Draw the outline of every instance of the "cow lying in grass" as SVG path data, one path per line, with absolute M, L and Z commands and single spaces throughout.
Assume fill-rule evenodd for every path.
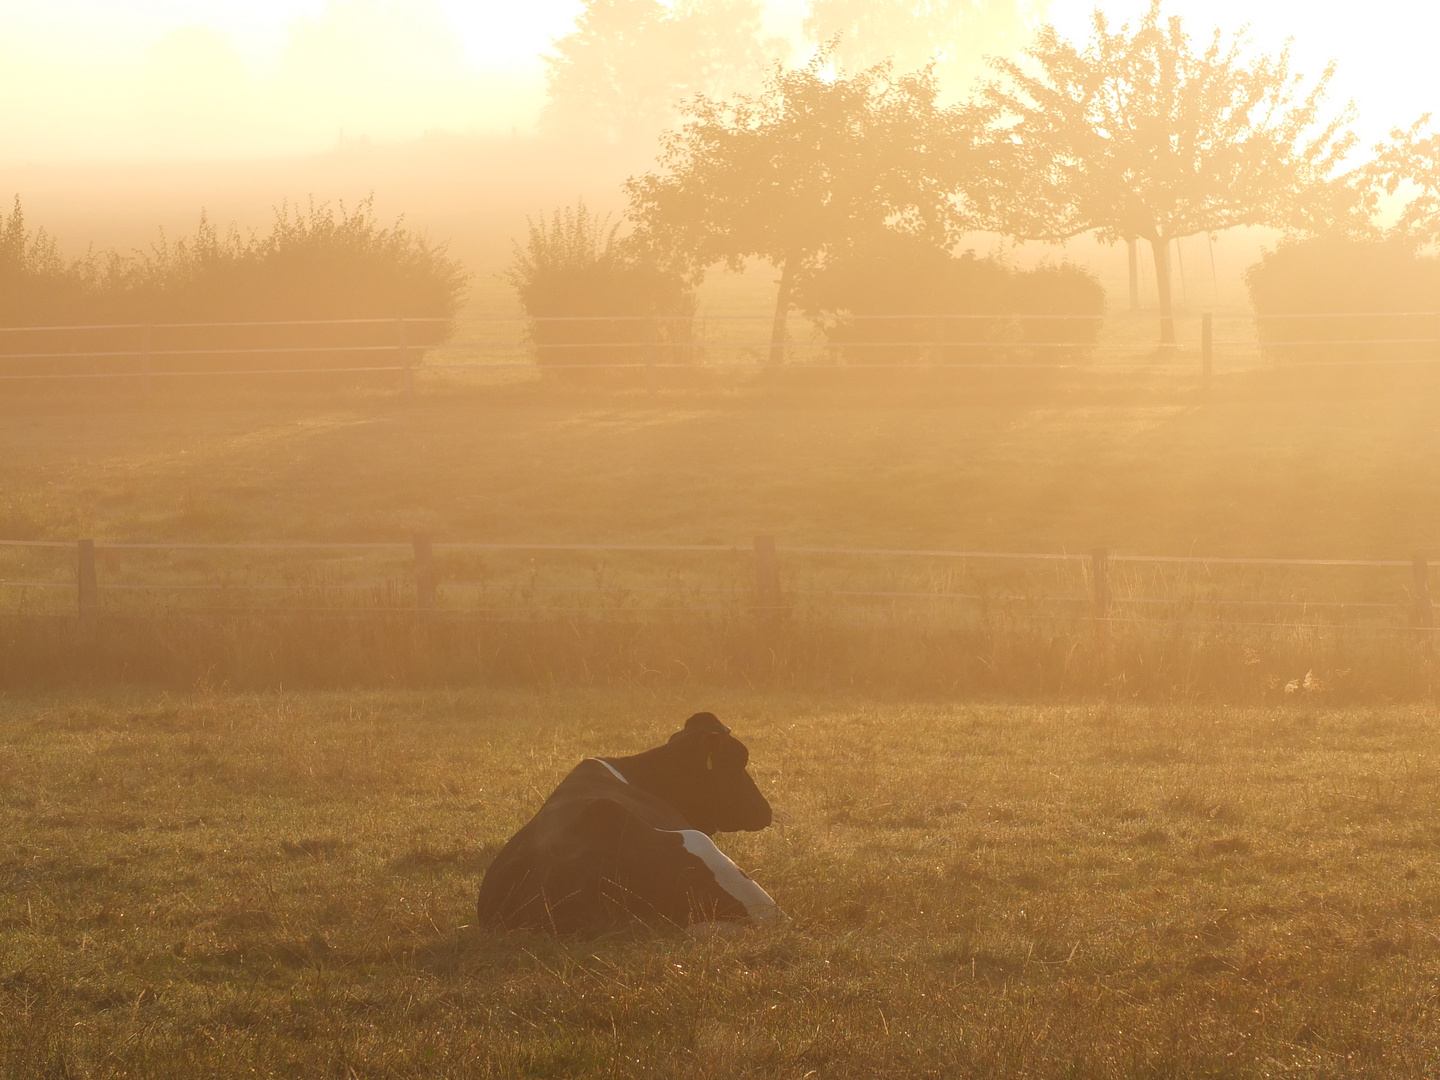
M 570 772 L 529 823 L 510 839 L 487 870 L 478 895 L 480 924 L 551 931 L 564 934 L 599 930 L 631 918 L 689 927 L 721 920 L 763 921 L 780 914 L 773 900 L 714 845 L 709 835 L 724 831 L 758 831 L 772 823 L 772 809 L 747 772 L 748 751 L 712 713 L 698 713 L 663 745 L 633 756 L 587 759 Z

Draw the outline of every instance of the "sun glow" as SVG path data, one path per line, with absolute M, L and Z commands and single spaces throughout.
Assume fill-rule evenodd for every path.
M 117 157 L 206 157 L 304 152 L 325 148 L 342 138 L 401 139 L 436 130 L 505 132 L 533 127 L 545 94 L 542 53 L 573 26 L 581 0 L 544 0 L 527 4 L 449 0 L 157 0 L 140 4 L 101 0 L 52 0 L 45 4 L 4 0 L 0 12 L 0 153 L 8 161 Z M 1440 34 L 1440 9 L 1406 0 L 1376 0 L 1364 22 L 1336 3 L 1308 4 L 1300 26 L 1293 3 L 1259 6 L 1235 0 L 1176 0 L 1169 6 L 1200 36 L 1217 24 L 1230 32 L 1248 26 L 1255 46 L 1274 51 L 1292 35 L 1297 67 L 1316 72 L 1332 57 L 1340 62 L 1334 96 L 1357 100 L 1366 139 L 1440 106 L 1440 90 L 1429 76 L 1428 44 Z M 767 32 L 796 38 L 804 5 L 795 0 L 771 0 L 766 9 Z M 1089 0 L 1053 0 L 1048 11 L 1064 33 L 1083 34 L 1091 7 Z M 1135 15 L 1138 0 L 1107 0 L 1104 6 L 1117 20 Z

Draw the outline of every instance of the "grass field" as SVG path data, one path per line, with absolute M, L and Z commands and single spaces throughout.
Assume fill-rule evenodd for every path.
M 1426 369 L 1245 371 L 1218 375 L 1210 390 L 1159 360 L 1153 373 L 1016 373 L 830 372 L 678 384 L 425 381 L 412 399 L 388 385 L 123 388 L 93 394 L 38 388 L 0 400 L 0 539 L 175 541 L 406 541 L 415 530 L 445 541 L 749 545 L 758 533 L 774 534 L 780 545 L 1055 552 L 1107 547 L 1116 553 L 1398 559 L 1437 547 L 1440 474 L 1440 377 Z M 1065 624 L 1047 623 L 1024 644 L 1027 663 L 1001 680 L 945 670 L 917 687 L 1035 688 L 1038 671 L 1088 638 L 1085 571 L 934 560 L 786 558 L 781 581 L 798 609 L 872 622 L 897 618 L 964 630 L 971 638 L 912 648 L 914 667 L 941 653 L 981 671 L 995 626 L 967 608 L 834 600 L 844 590 L 1069 597 Z M 451 610 L 552 619 L 556 641 L 572 642 L 577 587 L 610 613 L 632 613 L 648 594 L 701 607 L 725 603 L 732 623 L 747 618 L 754 573 L 745 558 L 447 553 L 440 562 L 442 604 Z M 216 604 L 288 602 L 277 587 L 304 587 L 301 603 L 414 603 L 409 553 L 125 552 L 101 550 L 101 586 L 235 586 L 236 594 L 104 592 L 102 610 L 118 615 Z M 1200 611 L 1204 617 L 1283 623 L 1312 619 L 1304 603 L 1376 603 L 1383 630 L 1409 621 L 1410 569 L 1224 569 L 1116 571 L 1115 594 L 1173 601 L 1166 618 L 1190 620 L 1192 602 L 1220 597 L 1290 606 Z M 302 665 L 327 633 L 308 624 L 262 640 L 252 626 L 224 632 L 255 647 L 247 659 L 211 650 L 172 667 L 120 658 L 102 670 L 186 687 L 213 671 L 213 682 L 258 686 L 426 681 L 432 674 L 351 648 L 349 666 Z M 1232 633 L 1223 642 L 1228 683 L 1276 688 L 1313 670 L 1326 683 L 1365 683 L 1348 698 L 1423 697 L 1433 684 L 1429 662 L 1394 635 L 1289 647 L 1255 679 L 1247 652 L 1271 647 Z M 503 662 L 512 682 L 625 681 L 645 672 L 745 685 L 756 665 L 731 662 L 701 650 L 645 650 L 613 660 L 592 651 L 566 664 Z M 0 587 L 0 614 L 73 613 L 74 549 L 0 549 L 0 581 L 49 582 L 60 588 Z M 1156 658 L 1149 629 L 1121 675 L 1164 693 L 1197 685 L 1189 653 Z M 48 661 L 7 645 L 4 680 L 12 686 L 49 671 Z M 442 681 L 484 681 L 474 659 L 485 643 L 466 639 Z M 1403 677 L 1355 678 L 1391 656 Z M 182 628 L 166 633 L 186 647 L 205 637 Z M 1093 690 L 1109 680 L 1088 677 L 1061 687 Z M 813 669 L 822 688 L 835 672 Z
M 1160 367 L 1154 375 L 1013 378 L 904 372 L 798 375 L 780 380 L 677 387 L 433 384 L 410 400 L 382 382 L 351 388 L 226 385 L 142 391 L 130 385 L 81 395 L 71 387 L 0 397 L 0 535 L 11 538 L 403 540 L 422 527 L 442 539 L 746 542 L 758 531 L 772 531 L 785 543 L 1052 550 L 1107 544 L 1117 550 L 1160 553 L 1380 556 L 1423 548 L 1440 533 L 1440 505 L 1428 497 L 1440 475 L 1440 378 L 1425 370 L 1244 372 L 1218 380 L 1211 394 Z
M 336 590 L 359 587 L 357 608 L 414 603 L 408 552 L 100 551 L 101 585 L 234 586 L 232 593 L 107 591 L 94 623 L 74 620 L 74 549 L 0 548 L 0 580 L 50 583 L 0 589 L 0 1076 L 1105 1077 L 1430 1076 L 1440 1058 L 1440 724 L 1432 704 L 1437 684 L 1433 642 L 1405 630 L 1410 568 L 1115 570 L 1116 596 L 1172 596 L 1178 618 L 1204 596 L 1395 605 L 1371 637 L 1286 624 L 1257 638 L 1188 623 L 1099 640 L 1086 622 L 1084 567 L 1032 569 L 931 559 L 785 555 L 780 571 L 790 618 L 755 618 L 748 546 L 760 532 L 797 546 L 1406 559 L 1440 537 L 1440 378 L 1428 371 L 1224 371 L 1204 390 L 1188 355 L 1150 371 L 1019 374 L 832 373 L 644 382 L 427 377 L 412 398 L 383 383 L 20 390 L 0 397 L 0 539 L 240 542 L 446 540 L 736 545 L 742 553 L 671 556 L 441 552 L 441 613 L 350 621 Z M 651 746 L 696 708 L 714 708 L 746 741 L 779 825 L 720 842 L 793 916 L 780 929 L 704 939 L 648 928 L 585 942 L 490 934 L 469 924 L 486 862 L 578 759 Z M 1037 623 L 1010 612 L 836 600 L 845 589 L 1074 594 L 1070 623 Z M 320 614 L 205 617 L 255 586 L 296 586 Z M 584 584 L 606 610 L 575 615 L 566 591 Z M 673 598 L 729 608 L 695 617 Z M 1319 689 L 1284 692 L 1312 671 Z
M 973 705 L 768 695 L 566 691 L 227 696 L 114 693 L 0 697 L 0 1076 L 275 1076 L 314 1077 L 1432 1076 L 1440 1053 L 1439 725 L 1434 710 Z M 793 917 L 782 929 L 700 940 L 673 931 L 641 930 L 583 942 L 494 934 L 470 926 L 477 881 L 493 852 L 579 758 L 651 746 L 696 707 L 714 708 L 752 748 L 752 768 L 780 823 L 763 834 L 720 838 Z

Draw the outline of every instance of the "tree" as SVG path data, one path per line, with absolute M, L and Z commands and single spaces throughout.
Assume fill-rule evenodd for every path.
M 1352 107 L 1324 120 L 1320 109 L 1333 72 L 1333 64 L 1307 90 L 1304 78 L 1291 72 L 1288 51 L 1247 60 L 1239 37 L 1226 43 L 1217 29 L 1204 51 L 1196 51 L 1178 16 L 1162 19 L 1161 0 L 1154 0 L 1137 27 L 1111 31 L 1103 14 L 1095 12 L 1091 39 L 1082 49 L 1060 38 L 1053 26 L 1045 26 L 1024 55 L 1031 63 L 996 61 L 1000 77 L 985 89 L 995 151 L 1004 161 L 991 177 L 997 228 L 1015 238 L 1059 242 L 1090 231 L 1106 243 L 1140 237 L 1152 245 L 1161 308 L 1163 345 L 1175 342 L 1168 247 L 1174 239 L 1246 225 L 1312 229 L 1360 217 L 1363 190 L 1337 171 L 1356 139 L 1346 128 Z
M 956 89 L 984 70 L 984 58 L 992 54 L 1004 55 L 1017 52 L 1030 22 L 1042 17 L 1048 0 L 863 0 L 811 0 L 804 21 L 804 33 L 815 42 L 836 41 L 835 60 L 854 71 L 891 59 L 898 70 L 920 69 L 934 62 L 942 85 Z
M 554 42 L 555 54 L 546 57 L 548 98 L 543 121 L 563 135 L 625 144 L 649 139 L 675 120 L 677 104 L 697 94 L 723 95 L 757 86 L 772 58 L 784 55 L 784 41 L 761 39 L 761 4 L 756 0 L 680 0 L 668 5 L 655 0 L 586 0 L 573 32 Z
M 824 53 L 802 69 L 774 71 L 760 94 L 721 101 L 700 97 L 686 107 L 687 123 L 665 136 L 659 161 L 664 170 L 627 181 L 632 217 L 649 242 L 689 268 L 698 281 L 707 267 L 723 261 L 737 270 L 748 257 L 765 259 L 780 270 L 771 343 L 771 363 L 782 358 L 785 325 L 798 275 L 818 265 L 828 253 L 886 226 L 933 238 L 947 246 L 956 239 L 965 216 L 953 193 L 961 187 L 971 155 L 966 113 L 937 106 L 934 74 L 928 71 L 895 77 L 884 64 L 849 77 L 828 78 Z
M 1394 129 L 1390 135 L 1390 143 L 1375 146 L 1375 157 L 1369 168 L 1374 183 L 1392 197 L 1405 187 L 1411 196 L 1405 204 L 1393 228 L 1395 234 L 1419 245 L 1440 244 L 1440 134 L 1422 134 L 1431 120 L 1428 114 L 1423 116 L 1409 129 Z

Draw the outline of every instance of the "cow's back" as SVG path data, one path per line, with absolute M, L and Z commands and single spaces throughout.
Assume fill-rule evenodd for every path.
M 600 761 L 592 759 L 581 763 L 563 780 L 530 822 L 512 837 L 487 870 L 479 892 L 477 915 L 482 924 L 566 933 L 598 928 L 628 915 L 683 923 L 698 896 L 720 916 L 744 916 L 743 904 L 736 912 L 734 899 L 716 887 L 702 861 L 685 853 L 682 833 L 690 824 L 669 804 L 625 782 Z M 681 873 L 651 874 L 647 868 L 655 866 L 675 867 L 678 863 Z

